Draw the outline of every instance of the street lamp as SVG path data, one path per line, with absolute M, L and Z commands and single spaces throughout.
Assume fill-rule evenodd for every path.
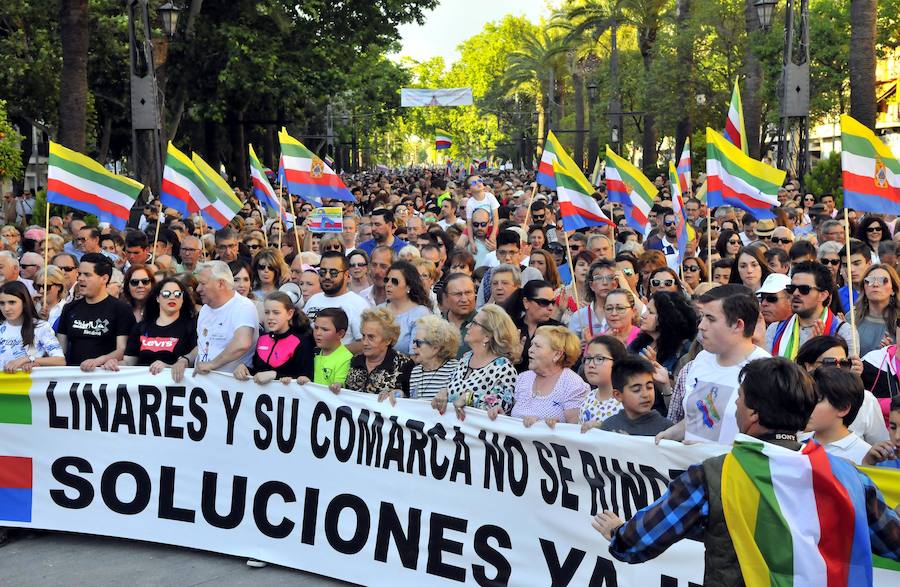
M 170 39 L 175 37 L 177 30 L 177 25 L 181 10 L 182 9 L 170 2 L 168 2 L 158 8 L 158 11 L 160 15 L 164 32 Z
M 595 103 L 598 92 L 598 85 L 593 80 L 588 83 L 587 87 L 589 107 L 588 114 L 588 168 L 593 165 L 598 155 L 599 146 L 598 142 L 598 138 L 594 133 L 593 115 L 595 108 Z
M 777 4 L 777 0 L 755 0 L 754 5 L 757 13 L 757 17 L 761 28 L 767 33 L 770 28 L 775 7 Z

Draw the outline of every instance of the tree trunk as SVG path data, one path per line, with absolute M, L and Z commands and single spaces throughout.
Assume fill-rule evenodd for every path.
M 112 126 L 113 118 L 111 113 L 107 112 L 103 118 L 103 125 L 99 143 L 97 160 L 104 164 L 108 157 L 111 138 Z
M 693 38 L 688 37 L 685 29 L 690 17 L 691 7 L 691 0 L 676 0 L 676 25 L 679 37 L 677 49 L 679 69 L 678 73 L 679 87 L 684 98 L 685 106 L 682 110 L 683 115 L 676 124 L 675 135 L 675 160 L 679 158 L 686 140 L 692 134 L 692 126 L 691 113 L 694 106 L 694 86 L 691 74 L 694 68 L 693 47 Z
M 572 81 L 574 89 L 574 100 L 575 122 L 576 130 L 574 148 L 574 161 L 585 170 L 589 169 L 590 163 L 585 164 L 584 153 L 584 147 L 586 130 L 585 121 L 584 86 L 584 80 L 579 65 L 575 62 L 572 69 Z
M 876 92 L 876 58 L 875 51 L 877 0 L 850 0 L 850 18 L 851 22 L 849 66 L 850 74 L 850 115 L 869 128 L 874 129 L 877 115 Z
M 64 146 L 83 153 L 86 149 L 87 85 L 87 64 L 89 41 L 89 17 L 88 0 L 60 0 L 59 6 L 61 47 L 63 55 L 62 70 L 60 75 L 59 128 L 57 140 Z
M 753 42 L 746 42 L 743 70 L 744 77 L 742 93 L 741 93 L 749 155 L 754 158 L 759 159 L 760 153 L 760 135 L 762 122 L 760 93 L 763 81 L 761 64 L 753 51 Z M 749 36 L 759 30 L 759 22 L 753 0 L 745 0 L 744 13 L 746 31 Z
M 648 88 L 644 98 L 644 121 L 642 137 L 642 168 L 646 174 L 656 174 L 658 170 L 657 163 L 657 143 L 658 135 L 655 123 L 655 117 L 650 113 L 649 104 L 652 99 L 652 93 L 657 90 Z M 656 38 L 656 30 L 650 30 L 645 33 L 640 42 L 643 65 L 645 76 L 649 77 L 652 66 L 652 53 Z

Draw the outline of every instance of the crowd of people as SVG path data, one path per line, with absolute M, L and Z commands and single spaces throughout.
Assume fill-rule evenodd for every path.
M 502 171 L 456 178 L 425 168 L 399 172 L 359 174 L 345 178 L 356 201 L 343 203 L 343 232 L 321 233 L 308 229 L 314 206 L 293 195 L 296 217 L 269 215 L 252 194 L 234 190 L 245 206 L 227 226 L 214 230 L 201 220 L 149 202 L 133 227 L 120 232 L 104 224 L 90 225 L 73 212 L 50 218 L 49 234 L 15 211 L 2 228 L 0 260 L 0 366 L 7 373 L 64 364 L 88 371 L 138 364 L 180 380 L 188 367 L 198 376 L 217 370 L 266 385 L 276 379 L 286 385 L 313 383 L 375 394 L 387 402 L 404 397 L 427 401 L 442 414 L 450 406 L 461 419 L 469 409 L 518 418 L 526 425 L 566 423 L 664 440 L 731 443 L 740 430 L 736 403 L 748 365 L 775 355 L 811 373 L 817 393 L 815 408 L 801 430 L 801 439 L 814 438 L 829 453 L 857 463 L 900 468 L 900 366 L 895 350 L 900 335 L 898 257 L 900 230 L 895 217 L 850 213 L 847 227 L 831 194 L 803 194 L 794 180 L 779 190 L 775 219 L 759 219 L 727 205 L 711 210 L 695 197 L 684 202 L 692 237 L 683 260 L 678 254 L 675 213 L 664 179 L 644 232 L 629 227 L 620 205 L 606 200 L 602 185 L 596 194 L 612 223 L 565 233 L 556 194 L 534 186 L 528 172 Z

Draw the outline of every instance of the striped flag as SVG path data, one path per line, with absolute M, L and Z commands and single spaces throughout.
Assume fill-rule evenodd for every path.
M 606 216 L 593 196 L 596 191 L 575 163 L 561 148 L 556 154 L 556 158 L 553 163 L 554 176 L 564 230 L 569 231 L 582 228 L 607 224 L 613 225 L 612 221 Z
M 445 131 L 436 128 L 435 133 L 435 149 L 440 150 L 449 149 L 452 145 L 452 136 Z
M 725 519 L 746 585 L 872 585 L 872 548 L 866 512 L 866 497 L 856 477 L 857 472 L 850 461 L 828 455 L 823 447 L 814 441 L 809 441 L 799 453 L 740 434 L 723 463 L 721 487 L 722 503 Z
M 34 474 L 32 458 L 19 456 L 5 456 L 0 456 L 0 521 L 25 522 L 32 522 L 33 498 L 33 484 Z
M 606 180 L 607 196 L 610 201 L 622 204 L 628 225 L 643 233 L 647 225 L 649 212 L 653 205 L 658 190 L 642 172 L 628 161 L 615 153 L 608 145 L 606 151 Z
M 601 179 L 601 160 L 598 154 L 596 159 L 592 173 L 590 178 L 591 184 L 597 187 L 600 185 Z
M 748 147 L 746 137 L 741 97 L 737 78 L 736 78 L 724 132 L 725 138 L 732 144 L 742 150 L 745 155 L 748 154 Z
M 679 181 L 680 189 L 682 196 L 692 194 L 691 163 L 690 137 L 687 137 L 684 144 L 683 150 L 677 165 L 677 173 Z
M 143 189 L 143 184 L 129 178 L 112 173 L 95 161 L 84 155 L 51 141 L 50 145 L 48 165 L 47 201 L 53 204 L 62 205 L 95 215 L 102 222 L 108 222 L 118 230 L 124 230 L 128 221 L 131 209 Z
M 355 198 L 349 191 L 341 179 L 326 162 L 318 157 L 297 140 L 291 137 L 283 127 L 279 133 L 279 137 L 285 176 L 285 180 L 289 193 L 297 195 L 310 202 L 319 201 L 323 198 L 355 202 Z
M 778 206 L 777 191 L 783 184 L 786 173 L 751 158 L 711 128 L 707 128 L 707 204 L 711 207 L 726 205 L 736 206 L 754 215 L 757 219 L 774 218 L 773 207 Z
M 848 115 L 842 115 L 841 120 L 842 144 L 842 180 L 844 192 L 844 207 L 870 212 L 892 214 L 900 214 L 900 159 L 871 130 Z
M 191 159 L 169 142 L 168 145 L 160 198 L 164 206 L 176 209 L 183 215 L 197 213 L 212 205 L 204 191 L 206 181 Z
M 680 183 L 679 175 L 673 161 L 670 160 L 668 167 L 670 187 L 676 224 L 677 236 L 678 264 L 684 261 L 687 243 L 690 239 L 688 224 L 686 216 Z
M 552 131 L 549 131 L 545 142 L 540 161 L 537 166 L 536 180 L 538 184 L 549 188 L 555 191 L 556 187 L 554 163 L 558 156 L 558 153 L 565 152 Z
M 210 204 L 201 210 L 201 215 L 208 224 L 216 229 L 221 228 L 230 222 L 233 217 L 239 212 L 243 205 L 234 194 L 232 189 L 223 178 L 196 153 L 192 153 L 192 161 L 205 181 L 203 191 Z
M 252 146 L 248 144 L 249 150 L 250 169 L 253 187 L 253 192 L 257 197 L 260 203 L 270 210 L 278 211 L 279 208 L 274 190 L 270 184 L 262 166 Z

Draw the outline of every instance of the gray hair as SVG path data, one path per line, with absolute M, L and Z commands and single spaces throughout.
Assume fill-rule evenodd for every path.
M 492 278 L 500 273 L 508 273 L 512 275 L 514 283 L 520 286 L 521 282 L 521 272 L 519 268 L 510 264 L 501 264 L 493 270 Z
M 844 245 L 839 242 L 833 241 L 827 241 L 818 246 L 817 259 L 822 259 L 827 254 L 831 254 L 835 255 L 840 256 L 841 252 L 844 248 Z
M 213 279 L 224 281 L 229 288 L 233 289 L 234 285 L 234 279 L 231 271 L 229 267 L 225 262 L 217 260 L 201 263 L 197 270 L 197 274 L 205 270 L 209 270 L 210 274 Z
M 9 251 L 0 251 L 0 256 L 6 257 L 12 260 L 13 264 L 15 267 L 19 267 L 19 260 L 15 254 Z

